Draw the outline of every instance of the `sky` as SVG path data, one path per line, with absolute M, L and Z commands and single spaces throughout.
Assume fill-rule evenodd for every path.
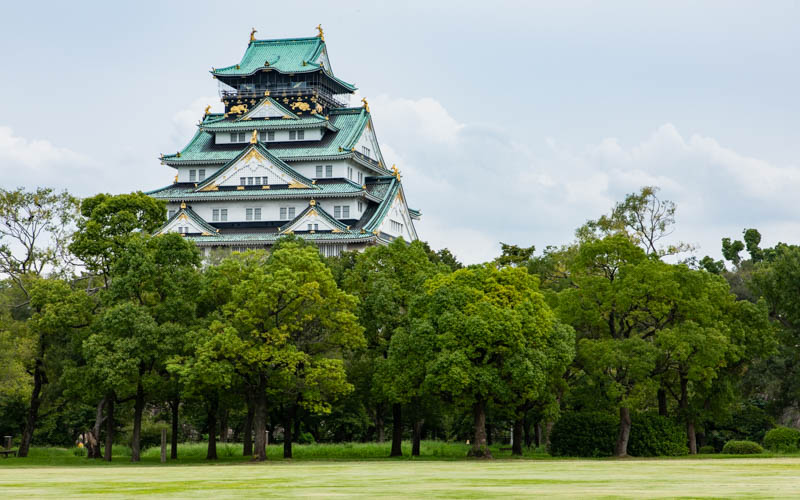
M 718 256 L 721 237 L 741 237 L 743 228 L 759 228 L 766 246 L 780 241 L 800 244 L 798 197 L 800 193 L 800 2 L 678 1 L 535 1 L 251 2 L 243 4 L 197 1 L 187 2 L 4 2 L 0 24 L 3 67 L 0 87 L 0 186 L 4 188 L 49 186 L 83 196 L 154 189 L 171 183 L 175 171 L 157 161 L 159 154 L 178 151 L 189 141 L 207 103 L 220 110 L 217 85 L 208 70 L 239 62 L 253 26 L 259 39 L 312 36 L 321 22 L 335 75 L 360 87 L 352 105 L 367 97 L 385 160 L 400 168 L 409 205 L 424 212 L 417 233 L 435 248 L 449 247 L 465 264 L 496 258 L 501 242 L 542 248 L 570 243 L 578 226 L 609 211 L 616 201 L 646 185 L 660 186 L 659 196 L 677 203 L 676 227 L 671 239 L 697 245 L 696 254 Z

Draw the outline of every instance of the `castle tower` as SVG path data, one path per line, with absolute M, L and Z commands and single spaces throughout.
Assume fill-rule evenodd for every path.
M 387 168 L 380 150 L 367 101 L 363 99 L 360 107 L 348 107 L 347 102 L 357 88 L 333 75 L 321 26 L 317 37 L 268 40 L 256 40 L 253 33 L 240 63 L 210 71 L 218 82 L 225 113 L 205 113 L 192 140 L 178 153 L 160 156 L 161 162 L 177 170 L 173 184 L 147 193 L 167 202 L 167 221 L 159 232 L 180 232 L 203 248 L 226 247 L 236 250 L 268 247 L 283 235 L 294 234 L 315 242 L 324 256 L 334 256 L 345 250 L 358 250 L 374 244 L 386 244 L 399 236 L 410 242 L 418 238 L 412 221 L 419 219 L 421 212 L 408 208 L 397 168 Z

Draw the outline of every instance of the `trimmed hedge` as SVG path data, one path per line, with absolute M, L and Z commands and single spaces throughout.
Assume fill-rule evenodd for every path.
M 553 427 L 550 437 L 550 453 L 555 456 L 601 457 L 613 455 L 619 429 L 619 418 L 612 414 L 597 412 L 564 413 Z M 653 414 L 633 414 L 632 419 L 631 433 L 627 452 L 633 456 L 673 456 L 687 454 L 686 437 L 683 427 L 669 418 Z
M 688 454 L 687 439 L 685 428 L 680 424 L 669 418 L 655 414 L 644 413 L 646 414 L 633 414 L 632 419 L 631 433 L 628 448 L 628 454 L 636 457 L 653 456 L 676 456 Z
M 764 446 L 771 451 L 782 452 L 792 452 L 797 451 L 800 443 L 800 430 L 793 428 L 780 426 L 772 429 L 765 434 L 764 441 Z
M 711 454 L 715 453 L 715 448 L 711 445 L 704 445 L 706 446 L 701 446 L 698 451 L 699 454 Z
M 727 454 L 759 454 L 764 452 L 764 449 L 757 443 L 750 441 L 731 440 L 726 443 L 722 449 L 722 453 Z
M 553 427 L 550 436 L 550 443 L 549 452 L 555 456 L 570 456 L 591 457 L 612 456 L 618 433 L 618 419 L 610 414 L 599 412 L 572 412 L 563 414 Z

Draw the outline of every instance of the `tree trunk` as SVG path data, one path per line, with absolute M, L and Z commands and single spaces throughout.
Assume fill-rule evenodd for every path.
M 492 456 L 487 443 L 486 428 L 485 401 L 480 400 L 473 403 L 474 439 L 470 450 L 467 456 L 479 458 L 492 458 Z
M 490 446 L 493 444 L 493 431 L 494 429 L 492 424 L 487 422 L 486 427 L 486 435 L 487 445 Z
M 26 421 L 19 448 L 17 454 L 18 457 L 27 457 L 35 428 L 38 420 L 38 414 L 41 403 L 41 392 L 43 387 L 46 383 L 46 377 L 41 359 L 37 359 L 35 363 L 33 378 L 34 384 L 30 399 L 30 403 L 26 417 Z
M 100 430 L 104 419 L 103 416 L 104 408 L 106 404 L 106 397 L 103 397 L 97 405 L 95 422 L 91 430 L 87 434 L 87 457 L 90 458 L 97 459 L 101 458 L 100 445 Z
M 253 426 L 255 434 L 255 460 L 264 462 L 267 458 L 266 451 L 266 429 L 267 411 L 266 382 L 265 377 L 261 374 L 259 384 L 255 395 L 254 422 Z
M 413 429 L 412 450 L 411 452 L 412 456 L 420 456 L 421 438 L 422 432 L 422 428 L 424 423 L 424 419 L 416 419 L 413 424 Z
M 543 444 L 547 446 L 551 445 L 550 444 L 550 438 L 552 433 L 552 429 L 555 423 L 551 420 L 549 420 L 545 423 L 543 439 Z
M 377 442 L 381 443 L 385 442 L 385 425 L 383 415 L 383 405 L 377 405 L 375 411 L 375 422 L 377 437 Z
M 134 410 L 133 433 L 131 448 L 131 461 L 136 462 L 140 461 L 140 449 L 141 427 L 142 416 L 144 405 L 144 395 L 143 386 L 141 380 L 141 372 L 140 375 L 140 379 L 137 384 L 137 390 L 135 398 Z
M 112 454 L 114 430 L 114 410 L 116 395 L 113 391 L 106 395 L 107 400 L 106 411 L 106 426 L 105 439 L 104 460 L 110 462 L 112 461 Z
M 530 429 L 531 425 L 529 420 L 526 414 L 523 418 L 523 443 L 526 448 L 530 448 L 532 443 L 532 439 Z
M 697 443 L 695 429 L 694 420 L 690 413 L 688 406 L 688 378 L 681 376 L 680 383 L 680 389 L 681 393 L 680 398 L 680 407 L 682 415 L 685 421 L 687 432 L 687 439 L 689 447 L 689 452 L 693 455 L 697 454 Z
M 179 415 L 180 397 L 176 395 L 170 403 L 172 415 L 171 416 L 171 442 L 170 459 L 175 461 L 178 457 L 178 445 L 179 423 Z
M 292 446 L 294 425 L 297 412 L 297 403 L 291 403 L 286 412 L 284 422 L 284 441 L 283 443 L 284 447 L 283 454 L 284 458 L 292 458 Z
M 219 434 L 220 438 L 220 442 L 227 443 L 228 435 L 228 428 L 229 430 L 228 420 L 229 412 L 227 408 L 221 412 L 220 417 L 220 429 Z
M 523 418 L 517 418 L 514 422 L 512 440 L 513 438 L 512 447 L 512 455 L 522 456 L 523 432 Z
M 668 416 L 667 403 L 667 393 L 665 389 L 661 388 L 657 390 L 658 406 L 658 414 L 662 416 Z
M 254 409 L 252 398 L 248 398 L 247 405 L 247 413 L 244 425 L 243 436 L 243 456 L 253 456 L 253 442 L 252 437 L 253 431 Z
M 536 447 L 538 448 L 542 443 L 542 432 L 541 421 L 535 423 L 534 428 L 534 442 Z
M 630 435 L 631 424 L 630 409 L 621 405 L 619 412 L 620 418 L 619 429 L 619 433 L 615 449 L 615 456 L 620 457 L 627 457 L 627 448 Z
M 214 394 L 209 400 L 207 408 L 207 424 L 209 437 L 206 460 L 217 460 L 216 434 L 217 430 L 218 400 L 218 395 Z
M 402 419 L 402 406 L 398 403 L 394 403 L 392 406 L 393 421 L 392 442 L 390 457 L 402 456 L 402 434 L 403 430 Z

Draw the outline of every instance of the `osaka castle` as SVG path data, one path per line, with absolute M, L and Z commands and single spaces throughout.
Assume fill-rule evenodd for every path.
M 284 235 L 293 234 L 314 242 L 324 256 L 334 256 L 345 250 L 360 250 L 370 245 L 385 244 L 402 236 L 407 242 L 417 239 L 414 223 L 421 213 L 408 207 L 397 167 L 388 168 L 383 158 L 366 98 L 355 108 L 347 104 L 356 87 L 334 75 L 321 26 L 317 37 L 259 40 L 254 29 L 241 61 L 231 66 L 212 69 L 211 74 L 218 82 L 224 113 L 210 113 L 207 107 L 194 135 L 180 152 L 161 155 L 161 163 L 176 170 L 173 183 L 147 194 L 167 202 L 167 220 L 158 233 L 179 232 L 204 250 L 222 247 L 237 250 L 268 247 Z

